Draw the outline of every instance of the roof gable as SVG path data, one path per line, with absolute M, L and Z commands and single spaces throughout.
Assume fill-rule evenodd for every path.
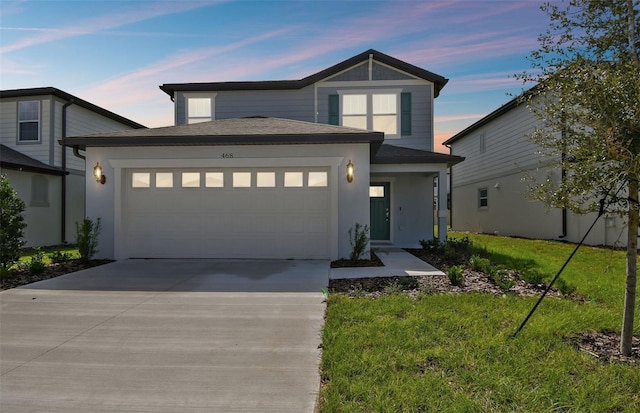
M 371 55 L 374 61 L 416 77 L 430 82 L 435 85 L 435 98 L 449 80 L 441 76 L 387 55 L 370 48 L 364 52 L 328 68 L 299 80 L 263 81 L 235 82 L 178 83 L 164 84 L 159 87 L 172 98 L 175 92 L 204 91 L 247 90 L 277 90 L 300 89 L 339 74 L 368 60 Z

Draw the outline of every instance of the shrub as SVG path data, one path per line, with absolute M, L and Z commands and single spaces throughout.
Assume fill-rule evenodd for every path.
M 7 177 L 0 174 L 0 275 L 5 274 L 10 266 L 18 260 L 20 256 L 20 249 L 25 243 L 24 238 L 24 229 L 26 226 L 23 215 L 25 204 L 18 196 L 16 191 L 11 186 Z
M 364 226 L 356 222 L 355 227 L 350 228 L 348 232 L 349 234 L 352 251 L 350 255 L 350 259 L 352 263 L 354 263 L 361 259 L 363 255 L 367 252 L 366 248 L 368 244 L 369 240 L 368 233 L 369 235 L 369 226 L 365 224 Z
M 526 269 L 522 274 L 522 279 L 523 279 L 529 283 L 535 285 L 541 285 L 539 284 L 545 285 L 545 278 L 544 274 L 543 274 L 538 271 L 534 269 Z
M 555 283 L 555 284 L 557 288 L 562 294 L 567 296 L 573 294 L 576 290 L 576 286 L 567 282 L 562 278 L 558 278 Z
M 419 241 L 423 249 L 428 250 L 434 252 L 440 252 L 444 250 L 444 243 L 442 243 L 436 238 L 429 240 L 421 240 Z
M 506 291 L 510 290 L 516 283 L 510 277 L 508 271 L 503 269 L 497 270 L 494 268 L 493 270 L 494 274 L 492 275 L 492 279 L 497 286 L 503 290 Z
M 66 262 L 71 260 L 71 254 L 67 252 L 57 250 L 49 254 L 49 259 L 50 259 L 52 263 L 61 263 Z
M 487 258 L 480 257 L 479 255 L 472 255 L 469 261 L 471 268 L 475 271 L 480 271 L 484 272 L 488 274 L 490 273 L 491 263 L 489 259 Z
M 30 274 L 35 275 L 41 274 L 45 269 L 46 266 L 44 258 L 44 254 L 40 248 L 35 248 L 35 253 L 30 259 L 28 263 L 28 267 Z
M 462 284 L 464 280 L 463 270 L 464 272 L 464 270 L 462 266 L 455 265 L 448 268 L 447 273 L 449 279 L 451 284 L 455 286 L 458 286 Z
M 83 220 L 82 224 L 76 223 L 76 242 L 80 256 L 80 259 L 84 262 L 88 262 L 98 251 L 97 247 L 98 245 L 98 237 L 101 230 L 101 222 L 99 217 L 95 223 L 87 218 Z

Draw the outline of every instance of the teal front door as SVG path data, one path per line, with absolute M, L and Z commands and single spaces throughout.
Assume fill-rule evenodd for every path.
M 384 183 L 370 183 L 370 240 L 390 240 L 390 186 L 388 182 Z

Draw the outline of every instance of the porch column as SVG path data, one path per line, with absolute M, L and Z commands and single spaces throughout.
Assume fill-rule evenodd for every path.
M 438 176 L 439 180 L 438 181 L 438 238 L 440 242 L 445 242 L 447 237 L 448 214 L 447 205 L 447 192 L 448 187 L 447 176 L 447 172 L 446 167 L 439 171 Z

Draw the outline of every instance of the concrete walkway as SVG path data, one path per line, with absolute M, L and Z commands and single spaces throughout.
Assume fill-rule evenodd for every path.
M 0 412 L 22 412 L 314 412 L 319 389 L 320 335 L 325 309 L 324 296 L 320 290 L 328 284 L 329 261 L 282 261 L 131 260 L 118 262 L 0 293 Z
M 355 278 L 378 277 L 405 276 L 415 276 L 444 275 L 444 273 L 420 259 L 400 248 L 383 246 L 373 246 L 372 249 L 383 263 L 384 267 L 339 268 L 332 268 L 330 271 L 330 279 L 342 279 Z

